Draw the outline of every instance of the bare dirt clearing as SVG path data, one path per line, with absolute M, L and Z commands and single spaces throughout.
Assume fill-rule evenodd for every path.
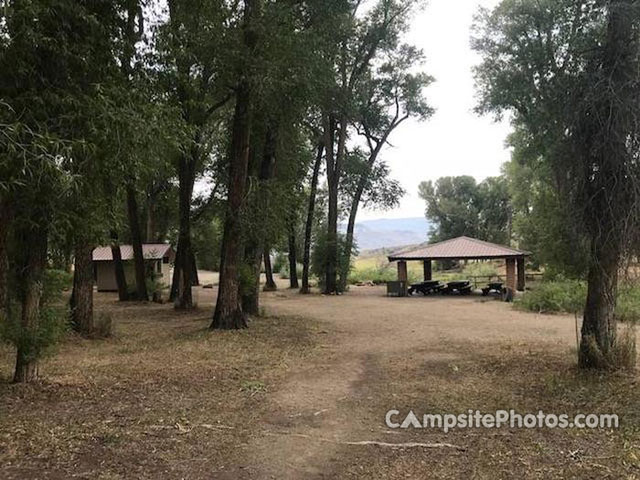
M 508 304 L 476 297 L 385 298 L 381 288 L 361 287 L 341 297 L 305 296 L 283 289 L 263 296 L 267 317 L 254 320 L 249 331 L 216 333 L 206 331 L 216 290 L 200 290 L 200 311 L 176 316 L 169 305 L 118 305 L 112 295 L 98 295 L 98 309 L 112 311 L 117 322 L 117 337 L 96 343 L 70 339 L 43 367 L 47 380 L 35 386 L 0 385 L 0 478 L 212 478 L 488 478 L 639 478 L 640 413 L 636 375 L 601 376 L 575 372 L 575 329 L 573 317 L 537 315 L 514 311 Z M 504 408 L 527 412 L 542 410 L 555 413 L 612 412 L 621 415 L 621 430 L 462 430 L 445 433 L 434 430 L 389 430 L 384 423 L 385 412 L 392 408 L 427 413 L 461 413 L 471 409 L 489 412 Z M 394 448 L 362 442 L 450 444 L 434 448 Z M 12 352 L 7 349 L 0 352 L 0 375 L 9 379 Z

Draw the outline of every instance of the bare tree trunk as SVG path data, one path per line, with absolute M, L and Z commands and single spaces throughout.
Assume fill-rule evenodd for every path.
M 195 174 L 193 170 L 195 163 L 190 159 L 184 157 L 180 159 L 179 172 L 179 236 L 174 274 L 174 281 L 177 273 L 177 281 L 175 285 L 176 291 L 176 295 L 173 300 L 175 308 L 185 310 L 193 308 L 193 301 L 191 291 L 193 284 L 193 280 L 192 275 L 194 267 L 194 261 L 191 243 L 191 203 Z
M 277 285 L 274 280 L 272 267 L 270 255 L 270 247 L 265 247 L 263 255 L 265 270 L 266 284 L 265 282 L 264 291 L 273 291 L 277 290 Z
M 305 229 L 303 260 L 302 285 L 300 293 L 305 294 L 310 293 L 309 279 L 310 267 L 310 259 L 311 241 L 316 197 L 318 180 L 324 148 L 322 141 L 318 146 L 310 187 L 309 199 Z
M 290 273 L 289 275 L 290 287 L 288 288 L 294 289 L 298 289 L 299 285 L 297 271 L 297 252 L 295 228 L 295 222 L 293 218 L 289 224 L 288 241 L 288 245 L 289 249 L 288 256 Z
M 110 232 L 111 240 L 111 249 L 114 266 L 115 277 L 118 290 L 119 301 L 127 301 L 129 297 L 127 283 L 122 260 L 121 250 L 118 241 L 117 231 L 113 230 Z
M 43 289 L 43 277 L 47 255 L 47 230 L 41 226 L 42 222 L 36 221 L 33 226 L 26 227 L 25 231 L 21 232 L 19 239 L 21 243 L 24 257 L 22 260 L 19 290 L 21 305 L 21 324 L 22 334 L 27 338 L 33 338 L 37 335 L 40 313 L 40 306 Z M 31 347 L 29 342 L 21 342 L 17 349 L 16 363 L 13 381 L 17 383 L 24 383 L 36 380 L 38 376 L 38 352 Z
M 174 266 L 172 276 L 171 287 L 170 292 L 169 301 L 174 302 L 178 294 L 178 291 L 181 273 L 180 271 L 181 261 L 179 260 L 180 250 L 180 246 L 179 241 L 176 250 L 176 255 L 174 261 Z
M 223 235 L 221 259 L 221 267 L 217 301 L 211 328 L 216 329 L 238 329 L 247 327 L 246 317 L 242 309 L 239 292 L 239 281 L 238 268 L 241 261 L 241 249 L 242 228 L 240 217 L 244 199 L 245 186 L 248 164 L 250 129 L 250 111 L 251 95 L 249 86 L 246 81 L 242 81 L 238 89 L 233 125 L 233 135 L 231 151 L 229 184 L 228 189 L 228 203 Z
M 196 259 L 195 254 L 193 251 L 193 248 L 191 248 L 190 256 L 191 276 L 191 282 L 192 286 L 198 286 L 200 285 L 198 272 Z
M 81 239 L 76 242 L 75 253 L 73 288 L 70 303 L 71 321 L 74 329 L 79 333 L 86 336 L 91 336 L 94 332 L 93 299 L 93 265 L 92 256 L 93 246 Z
M 252 170 L 258 170 L 258 193 L 255 199 L 256 203 L 253 207 L 258 214 L 256 231 L 249 235 L 245 251 L 245 260 L 250 270 L 251 285 L 245 286 L 242 296 L 243 311 L 249 315 L 259 315 L 260 269 L 263 250 L 262 246 L 265 240 L 265 233 L 267 229 L 265 224 L 270 206 L 270 194 L 268 181 L 273 178 L 275 171 L 277 140 L 277 126 L 269 125 L 267 129 L 263 154 L 259 166 L 253 165 Z
M 337 281 L 338 241 L 337 225 L 338 223 L 338 197 L 339 175 L 339 168 L 337 156 L 334 151 L 334 137 L 335 123 L 331 117 L 326 120 L 325 131 L 325 140 L 327 171 L 328 199 L 327 247 L 327 252 L 325 262 L 325 278 L 324 293 L 328 294 L 337 293 L 338 286 Z
M 155 243 L 156 239 L 155 230 L 156 232 L 155 213 L 155 206 L 152 200 L 149 200 L 147 206 L 146 232 L 146 243 Z
M 242 308 L 239 292 L 239 281 L 238 270 L 241 260 L 242 225 L 240 218 L 244 202 L 245 187 L 248 168 L 253 98 L 251 75 L 251 65 L 244 65 L 240 73 L 240 80 L 236 90 L 236 102 L 233 121 L 229 171 L 228 198 L 222 246 L 220 279 L 217 300 L 211 329 L 238 329 L 247 327 L 247 320 Z M 262 0 L 245 0 L 244 25 L 244 44 L 251 59 L 258 41 L 257 20 L 261 13 Z
M 144 301 L 148 301 L 148 294 L 146 286 L 146 274 L 142 243 L 142 238 L 139 221 L 138 212 L 138 208 L 136 196 L 136 192 L 132 184 L 128 184 L 126 188 L 127 203 L 127 207 L 132 244 L 134 259 L 134 263 L 136 283 L 136 294 L 137 300 Z
M 607 368 L 615 348 L 617 328 L 615 313 L 619 265 L 619 254 L 616 248 L 608 242 L 597 239 L 592 242 L 591 259 L 588 276 L 587 299 L 585 308 L 582 328 L 579 360 L 580 366 L 586 368 Z

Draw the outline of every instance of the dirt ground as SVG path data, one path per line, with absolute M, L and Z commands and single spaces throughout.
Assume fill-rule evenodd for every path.
M 636 372 L 607 376 L 575 370 L 575 318 L 516 312 L 511 305 L 481 297 L 445 297 L 387 298 L 380 287 L 354 287 L 348 295 L 327 297 L 316 294 L 303 296 L 281 287 L 279 291 L 262 295 L 265 315 L 252 321 L 248 331 L 219 333 L 206 331 L 215 298 L 215 289 L 199 290 L 199 311 L 175 315 L 170 305 L 118 304 L 113 294 L 98 294 L 98 311 L 111 312 L 116 322 L 116 337 L 95 343 L 73 338 L 43 364 L 44 382 L 31 386 L 8 385 L 12 352 L 6 347 L 0 354 L 0 460 L 0 478 L 190 478 L 235 479 L 431 478 L 452 479 L 640 478 L 640 413 Z M 422 413 L 463 413 L 471 409 L 488 413 L 502 408 L 524 413 L 617 413 L 620 417 L 621 428 L 604 430 L 514 429 L 461 429 L 445 433 L 435 429 L 388 429 L 384 420 L 389 409 Z

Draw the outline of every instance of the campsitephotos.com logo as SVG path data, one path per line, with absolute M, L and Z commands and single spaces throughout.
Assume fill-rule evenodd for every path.
M 459 414 L 424 414 L 420 417 L 411 410 L 403 415 L 400 411 L 393 409 L 387 412 L 385 416 L 385 424 L 392 429 L 434 429 L 441 430 L 445 433 L 455 429 L 468 429 L 472 428 L 491 429 L 508 428 L 515 429 L 519 428 L 532 429 L 540 428 L 559 429 L 611 429 L 619 427 L 619 420 L 617 414 L 588 414 L 580 413 L 575 415 L 546 413 L 541 410 L 536 413 L 519 413 L 514 410 L 500 410 L 490 413 L 483 413 L 478 410 L 469 410 L 465 413 Z

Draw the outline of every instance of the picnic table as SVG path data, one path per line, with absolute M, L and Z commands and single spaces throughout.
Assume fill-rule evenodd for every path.
M 446 286 L 443 288 L 442 293 L 445 294 L 457 293 L 463 295 L 467 295 L 471 293 L 472 289 L 471 282 L 468 280 L 461 280 L 455 281 L 448 282 Z
M 490 282 L 486 287 L 482 288 L 482 292 L 483 296 L 487 296 L 489 293 L 494 292 L 500 294 L 504 293 L 503 292 L 503 283 L 501 282 Z
M 426 281 L 414 284 L 411 284 L 407 294 L 411 295 L 414 293 L 419 292 L 425 295 L 442 290 L 445 286 L 435 279 L 430 281 Z

